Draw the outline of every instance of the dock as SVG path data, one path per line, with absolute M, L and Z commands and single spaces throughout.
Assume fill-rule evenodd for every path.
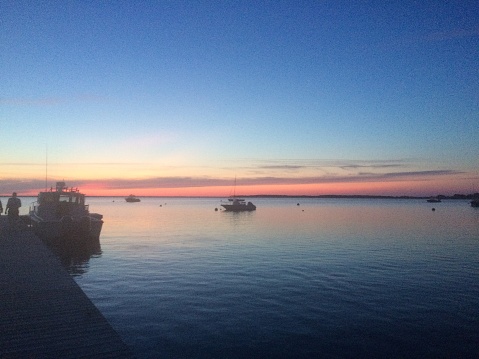
M 27 229 L 9 229 L 5 216 L 0 216 L 0 359 L 21 358 L 133 358 L 130 350 L 121 338 L 61 264 L 59 260 L 33 232 Z

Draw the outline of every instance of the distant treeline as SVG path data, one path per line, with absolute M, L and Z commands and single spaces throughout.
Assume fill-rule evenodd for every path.
M 427 199 L 432 197 L 430 196 L 393 196 L 371 195 L 297 195 L 277 195 L 259 194 L 257 195 L 236 195 L 236 197 L 259 198 L 339 198 L 350 199 L 354 198 L 363 199 Z M 472 194 L 455 194 L 451 196 L 441 195 L 433 196 L 434 198 L 443 199 L 447 199 L 470 200 L 479 198 L 479 193 L 474 193 Z M 180 197 L 189 198 L 204 198 L 204 196 L 138 196 L 142 198 L 176 198 Z M 121 196 L 89 196 L 89 198 L 96 197 L 105 197 L 112 198 L 123 197 Z M 219 196 L 212 196 L 209 198 L 224 198 Z M 0 197 L 9 197 L 12 195 L 0 195 Z M 18 197 L 36 197 L 34 196 L 23 196 L 19 195 Z
M 432 197 L 430 196 L 392 196 L 370 195 L 294 195 L 296 196 L 290 195 L 241 195 L 237 197 L 263 198 L 347 198 L 379 199 L 427 199 Z M 472 194 L 455 194 L 451 196 L 441 195 L 433 196 L 439 199 L 448 199 L 469 200 L 475 198 L 479 198 L 479 193 L 474 193 Z
M 440 195 L 436 196 L 440 199 L 468 199 L 479 198 L 479 193 L 474 193 L 472 194 L 466 194 L 468 195 L 460 194 L 455 194 L 452 196 L 448 196 Z

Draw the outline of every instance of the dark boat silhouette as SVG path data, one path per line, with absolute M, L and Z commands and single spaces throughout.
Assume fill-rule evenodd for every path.
M 228 199 L 228 203 L 222 203 L 221 205 L 225 210 L 226 211 L 238 212 L 245 211 L 252 211 L 256 210 L 256 206 L 251 202 L 247 202 L 243 199 L 234 197 Z
M 125 198 L 126 202 L 140 202 L 141 200 L 134 195 L 132 194 L 129 195 L 129 196 Z
M 256 206 L 251 202 L 246 203 L 245 199 L 239 198 L 237 198 L 235 194 L 236 182 L 236 178 L 235 176 L 234 188 L 232 197 L 228 198 L 228 202 L 222 202 L 221 205 L 225 210 L 226 211 L 237 212 L 248 211 L 252 211 L 256 210 Z
M 46 241 L 55 241 L 60 239 L 77 240 L 98 239 L 103 225 L 102 214 L 90 213 L 89 209 L 89 205 L 85 204 L 85 195 L 79 192 L 77 188 L 70 188 L 66 187 L 65 182 L 57 182 L 55 190 L 40 192 L 38 196 L 37 201 L 31 204 L 29 214 L 32 227 L 35 233 L 41 238 Z

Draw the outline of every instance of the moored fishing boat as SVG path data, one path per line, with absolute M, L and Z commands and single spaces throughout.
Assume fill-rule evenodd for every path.
M 244 211 L 252 211 L 256 210 L 256 206 L 251 202 L 247 202 L 243 199 L 234 197 L 233 198 L 229 198 L 227 203 L 222 203 L 221 206 L 227 211 L 239 212 Z
M 58 240 L 79 240 L 98 239 L 100 235 L 103 223 L 102 214 L 90 213 L 89 209 L 89 205 L 85 204 L 85 195 L 80 193 L 78 189 L 70 188 L 66 187 L 65 182 L 57 182 L 55 190 L 53 188 L 48 191 L 40 192 L 38 196 L 37 201 L 31 204 L 29 214 L 34 232 L 42 239 L 48 242 L 54 242 Z
M 256 210 L 256 206 L 251 202 L 246 203 L 245 199 L 240 198 L 236 197 L 236 177 L 235 177 L 233 193 L 232 197 L 228 198 L 228 202 L 222 202 L 221 205 L 225 210 L 226 211 L 237 212 L 248 211 L 252 211 Z
M 129 196 L 125 198 L 126 202 L 131 202 L 129 203 L 136 202 L 140 202 L 141 200 L 134 195 L 132 194 L 129 195 Z

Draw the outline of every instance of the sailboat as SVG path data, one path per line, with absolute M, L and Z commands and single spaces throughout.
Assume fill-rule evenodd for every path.
M 246 200 L 245 199 L 236 197 L 235 193 L 236 183 L 236 176 L 235 178 L 235 182 L 233 196 L 229 198 L 228 197 L 228 202 L 224 203 L 221 203 L 221 205 L 225 210 L 226 211 L 239 212 L 248 211 L 252 211 L 256 210 L 256 206 L 251 202 L 246 202 Z

